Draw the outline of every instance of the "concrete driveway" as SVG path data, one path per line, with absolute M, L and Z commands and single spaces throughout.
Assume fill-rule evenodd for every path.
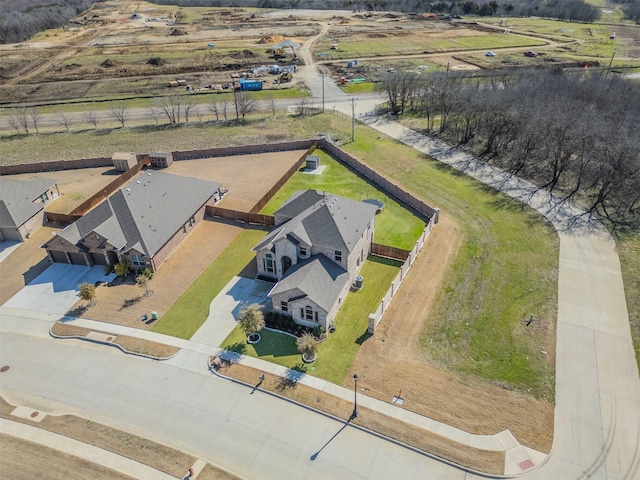
M 3 307 L 63 315 L 78 301 L 78 286 L 83 283 L 94 283 L 98 281 L 108 282 L 114 278 L 113 274 L 106 276 L 102 266 L 91 267 L 58 263 L 54 263 L 26 286 L 6 302 Z
M 270 308 L 270 300 L 267 296 L 268 292 L 273 288 L 274 284 L 268 282 L 236 276 L 227 284 L 220 294 L 215 297 L 210 306 L 208 318 L 190 340 L 206 345 L 218 347 L 236 326 L 239 312 L 243 305 L 258 303 L 265 306 L 264 312 Z

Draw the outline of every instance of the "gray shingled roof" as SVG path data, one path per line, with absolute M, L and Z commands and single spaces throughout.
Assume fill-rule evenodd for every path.
M 286 276 L 280 281 L 276 285 L 268 295 L 272 297 L 277 294 L 281 294 L 291 290 L 302 290 L 307 297 L 326 311 L 330 310 L 337 300 L 339 295 L 349 278 L 348 272 L 322 254 L 320 254 L 294 265 L 286 272 Z
M 373 205 L 339 196 L 333 195 L 325 195 L 313 190 L 303 192 L 296 192 L 275 214 L 279 214 L 283 209 L 287 214 L 297 212 L 295 216 L 285 223 L 277 227 L 256 246 L 255 251 L 268 248 L 282 235 L 290 236 L 294 235 L 311 245 L 337 250 L 351 252 L 362 234 L 376 214 L 377 207 Z M 310 202 L 314 197 L 316 202 Z M 301 206 L 307 207 L 301 210 Z
M 93 231 L 106 238 L 110 245 L 125 251 L 135 248 L 151 258 L 187 222 L 195 212 L 212 197 L 221 184 L 190 177 L 174 175 L 160 172 L 154 172 L 149 175 L 145 172 L 136 177 L 128 184 L 70 226 L 60 232 L 60 236 L 74 244 Z
M 30 218 L 44 208 L 44 203 L 32 202 L 57 183 L 57 180 L 46 178 L 35 178 L 29 181 L 11 179 L 4 177 L 0 177 L 0 227 L 5 228 L 15 228 L 20 226 Z

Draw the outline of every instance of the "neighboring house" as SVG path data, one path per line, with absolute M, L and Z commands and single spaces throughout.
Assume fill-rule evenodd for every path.
M 334 195 L 329 195 L 313 190 L 295 192 L 279 210 L 274 213 L 276 227 L 253 249 L 256 253 L 258 277 L 279 281 L 269 293 L 274 311 L 291 316 L 296 323 L 312 327 L 321 326 L 326 330 L 331 324 L 344 299 L 370 251 L 374 232 L 374 221 L 377 208 L 369 204 Z
M 43 246 L 47 251 L 50 261 L 84 265 L 111 265 L 128 260 L 134 269 L 149 268 L 156 271 L 193 229 L 204 217 L 206 204 L 213 205 L 220 196 L 220 184 L 195 178 L 158 172 L 145 172 L 136 177 L 129 183 L 72 224 L 68 226 Z
M 10 179 L 0 176 L 0 241 L 24 241 L 33 232 L 43 225 L 45 219 L 44 208 L 46 204 L 60 195 L 57 185 L 57 180 L 46 178 L 35 178 L 29 181 Z
M 112 157 L 112 161 L 115 169 L 121 172 L 125 172 L 137 164 L 137 157 L 135 153 L 125 152 L 115 152 Z

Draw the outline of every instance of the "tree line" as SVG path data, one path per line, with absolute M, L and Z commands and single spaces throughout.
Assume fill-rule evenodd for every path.
M 454 15 L 474 15 L 487 16 L 500 15 L 525 17 L 536 16 L 575 21 L 592 22 L 600 19 L 600 9 L 582 0 L 565 0 L 561 1 L 549 0 L 441 0 L 437 1 L 413 0 L 325 0 L 320 3 L 314 0 L 152 0 L 152 3 L 167 5 L 178 5 L 183 7 L 196 6 L 281 8 L 322 9 L 337 9 L 379 11 L 395 11 L 409 13 L 423 13 L 427 12 Z M 619 0 L 632 2 L 637 0 Z
M 628 224 L 635 228 L 640 226 L 640 86 L 637 82 L 602 72 L 566 73 L 560 70 L 523 70 L 487 79 L 476 79 L 452 72 L 435 72 L 419 75 L 409 72 L 384 75 L 377 87 L 387 95 L 389 108 L 397 114 L 409 113 L 426 119 L 426 133 L 441 136 L 448 141 L 469 149 L 484 160 L 512 174 L 531 180 L 541 189 L 546 189 L 560 202 L 575 200 L 584 206 L 587 212 L 596 214 L 619 225 Z
M 103 0 L 0 0 L 2 16 L 0 15 L 0 44 L 23 42 L 32 37 L 42 30 L 61 27 L 70 19 L 80 14 L 93 4 Z

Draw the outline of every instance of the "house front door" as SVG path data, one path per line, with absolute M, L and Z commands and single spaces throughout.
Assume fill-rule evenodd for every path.
M 292 263 L 291 259 L 287 256 L 283 256 L 281 260 L 282 266 L 282 274 L 283 274 L 291 267 Z

